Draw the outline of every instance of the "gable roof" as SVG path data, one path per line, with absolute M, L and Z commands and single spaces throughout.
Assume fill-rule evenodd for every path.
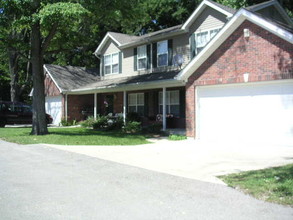
M 284 9 L 277 0 L 269 0 L 271 1 L 267 1 L 244 8 L 252 12 L 256 12 L 265 8 L 272 6 L 276 9 L 287 23 L 291 26 L 293 26 L 293 22 L 291 18 L 288 15 Z
M 121 49 L 142 44 L 147 43 L 171 36 L 188 32 L 188 28 L 206 7 L 210 7 L 224 14 L 228 17 L 232 16 L 236 11 L 236 10 L 226 6 L 220 4 L 210 0 L 204 0 L 196 9 L 193 13 L 183 25 L 179 25 L 157 31 L 143 35 L 139 36 L 129 35 L 120 33 L 112 32 L 108 32 L 94 53 L 96 55 L 101 54 L 103 48 L 110 39 L 115 42 L 117 47 Z
M 45 70 L 49 75 L 61 93 L 64 92 L 92 83 L 94 81 L 100 80 L 100 77 L 98 76 L 98 72 L 92 69 L 88 69 L 81 67 L 65 66 L 61 66 L 50 64 L 45 64 L 44 67 Z
M 152 40 L 154 40 L 171 35 L 183 33 L 184 32 L 180 29 L 182 25 L 179 25 L 175 26 L 150 33 L 139 36 L 129 35 L 120 33 L 112 32 L 108 32 L 106 35 L 103 39 L 101 43 L 96 50 L 94 54 L 97 55 L 101 54 L 103 48 L 109 40 L 113 40 L 119 48 L 124 48 L 128 47 L 145 43 L 149 43 Z
M 201 2 L 201 3 L 187 20 L 182 26 L 181 28 L 184 30 L 188 30 L 188 29 L 202 12 L 205 8 L 210 7 L 224 14 L 228 17 L 231 17 L 236 11 L 236 10 L 231 8 L 215 2 L 210 0 L 205 0 Z
M 245 9 L 240 9 L 224 26 L 218 33 L 200 52 L 175 78 L 179 80 L 186 80 L 210 57 L 213 53 L 232 33 L 246 20 L 247 20 L 261 27 L 266 30 L 287 41 L 293 44 L 293 33 L 292 35 L 293 29 L 291 28 L 285 28 L 283 24 L 281 25 L 266 18 L 262 17 L 257 14 L 252 12 Z

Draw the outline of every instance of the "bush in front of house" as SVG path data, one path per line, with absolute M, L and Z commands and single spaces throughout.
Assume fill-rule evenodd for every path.
M 162 123 L 156 123 L 152 124 L 144 128 L 144 132 L 147 133 L 156 134 L 160 134 L 161 132 L 162 127 Z
M 73 126 L 77 125 L 77 121 L 75 120 L 70 120 L 62 119 L 60 123 L 62 126 Z
M 127 133 L 137 133 L 141 131 L 141 122 L 133 121 L 129 121 L 129 123 L 128 121 L 124 127 L 123 126 L 123 131 Z
M 96 120 L 95 119 L 92 125 L 93 129 L 104 129 L 108 127 L 108 120 L 109 120 L 107 116 L 98 116 Z
M 123 117 L 119 117 L 117 118 L 115 120 L 111 119 L 108 121 L 108 130 L 121 130 L 124 125 L 124 122 Z
M 93 116 L 88 117 L 86 120 L 85 120 L 81 122 L 80 123 L 81 126 L 86 128 L 93 127 L 94 122 L 96 121 Z

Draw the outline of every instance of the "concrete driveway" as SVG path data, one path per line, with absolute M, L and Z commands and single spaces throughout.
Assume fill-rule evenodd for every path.
M 249 170 L 253 170 L 293 163 L 293 145 L 279 145 L 243 143 L 226 143 L 206 142 L 190 139 L 182 141 L 175 141 L 152 139 L 152 144 L 141 145 L 137 146 L 73 146 L 45 145 L 55 148 L 107 160 L 155 171 L 188 178 L 214 183 L 225 184 L 215 176 Z

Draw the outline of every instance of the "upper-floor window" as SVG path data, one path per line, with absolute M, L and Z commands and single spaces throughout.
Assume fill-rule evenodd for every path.
M 198 54 L 206 45 L 219 31 L 221 29 L 217 28 L 219 29 L 214 29 L 206 31 L 205 31 L 198 33 L 195 34 L 196 50 L 196 54 Z
M 147 68 L 147 49 L 146 45 L 141 46 L 137 47 L 137 64 L 138 70 L 142 70 Z
M 157 59 L 158 67 L 163 66 L 167 66 L 168 64 L 168 41 L 166 40 L 158 42 L 157 43 Z
M 114 54 L 105 55 L 104 58 L 104 73 L 107 74 L 111 74 L 118 73 L 119 71 L 119 53 L 112 53 Z

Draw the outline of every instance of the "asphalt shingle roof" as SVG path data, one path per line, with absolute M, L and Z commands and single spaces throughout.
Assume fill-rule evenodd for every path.
M 96 81 L 100 80 L 100 78 L 98 75 L 98 71 L 96 70 L 91 69 L 87 69 L 83 67 L 63 66 L 60 66 L 51 64 L 45 64 L 45 69 L 47 69 L 61 90 L 66 91 L 74 89 L 75 89 L 93 82 Z

